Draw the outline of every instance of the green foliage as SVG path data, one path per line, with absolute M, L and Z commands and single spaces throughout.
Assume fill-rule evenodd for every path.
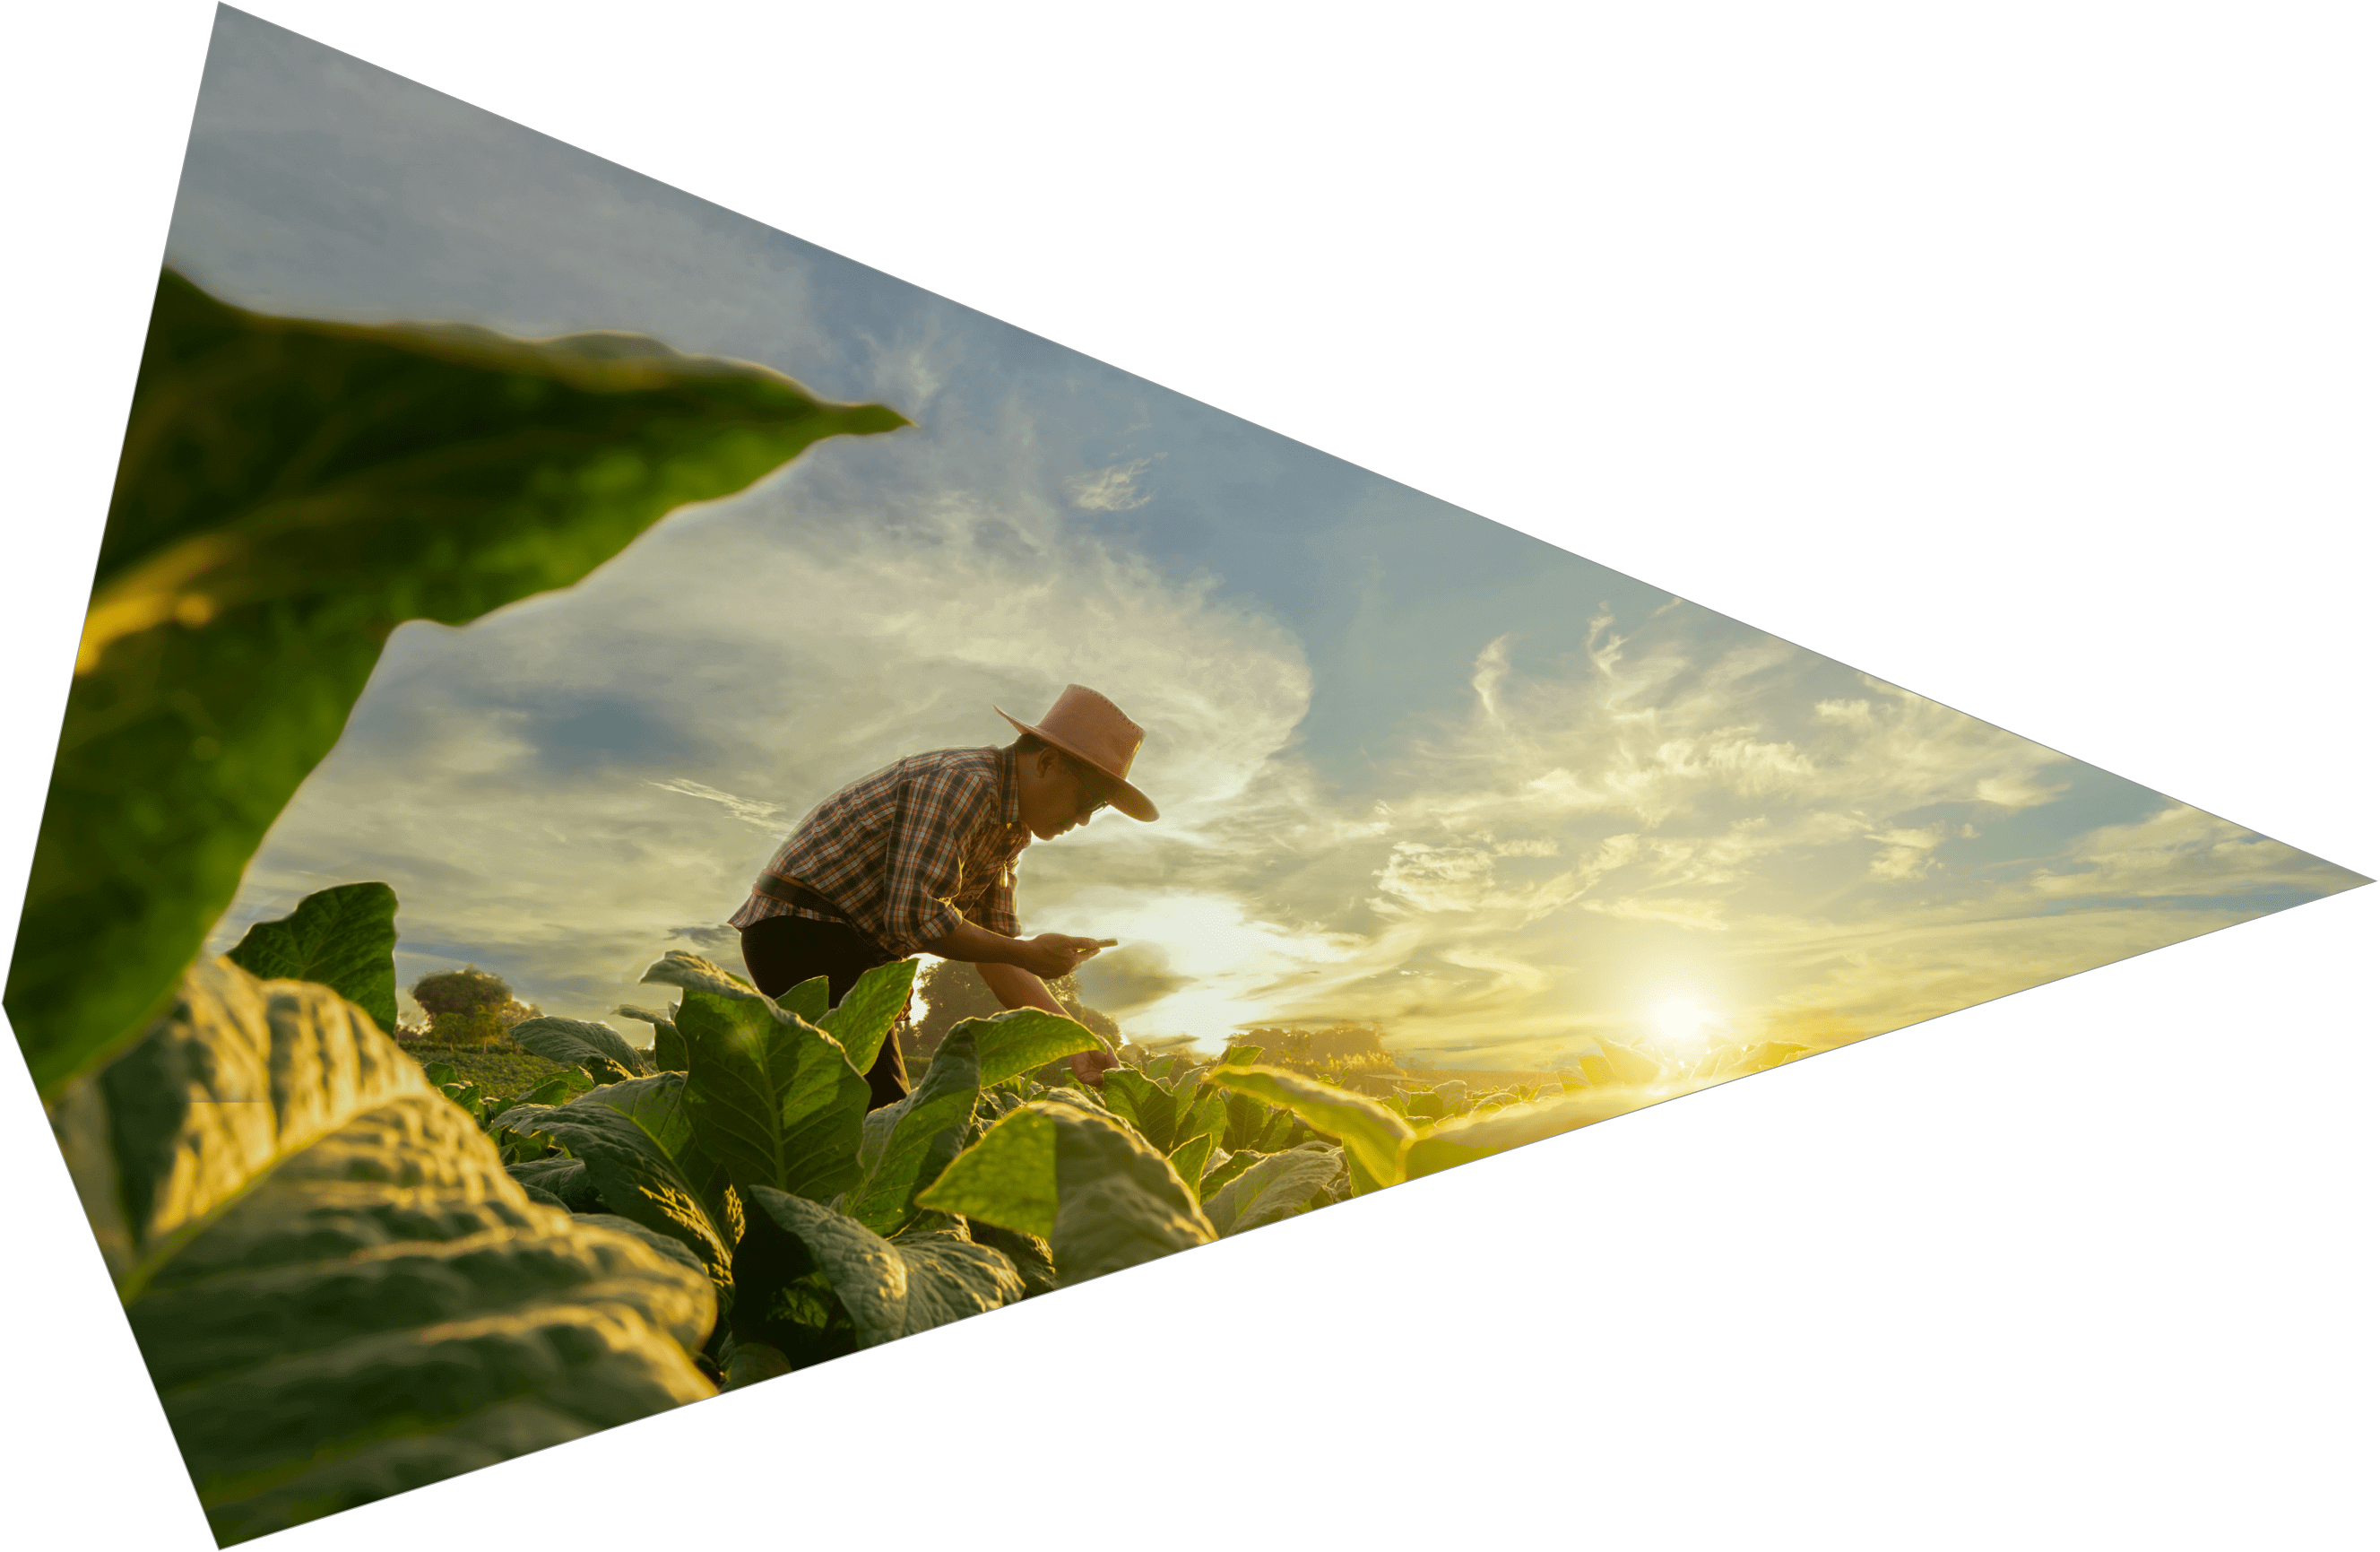
M 910 957 L 873 968 L 863 973 L 841 1003 L 830 1011 L 824 1009 L 811 1020 L 843 1045 L 855 1068 L 865 1074 L 874 1064 L 887 1035 L 909 1005 L 917 961 Z M 820 987 L 820 998 L 822 1003 L 827 988 Z
M 444 1061 L 418 1071 L 364 1013 L 316 984 L 267 988 L 225 961 L 192 984 L 174 1023 L 62 1092 L 55 1119 L 219 1534 L 236 1540 L 709 1392 L 705 1374 L 746 1385 L 1586 1124 L 1679 1091 L 1682 1084 L 1588 1087 L 1537 1104 L 1535 1085 L 1475 1094 L 1462 1080 L 1398 1090 L 1381 1103 L 1296 1071 L 1166 1057 L 1114 1070 L 1103 1095 L 1034 1082 L 1034 1069 L 1096 1042 L 1076 1022 L 1033 1009 L 960 1022 L 904 1102 L 869 1114 L 865 1082 L 834 1030 L 880 1045 L 898 1008 L 880 982 L 828 1008 L 823 981 L 771 1000 L 713 963 L 671 953 L 646 975 L 684 994 L 669 1012 L 636 1011 L 678 1043 L 686 1068 L 650 1072 L 610 1025 L 539 1018 L 516 1032 L 530 1049 L 566 1058 L 513 1099 Z M 472 1409 L 494 1392 L 499 1423 Z
M 433 1018 L 428 1038 L 441 1045 L 454 1046 L 490 1046 L 504 1042 L 508 1033 L 497 1014 L 492 1009 L 481 1008 L 473 1010 L 439 1013 Z
M 1682 1092 L 1683 1085 L 1673 1083 L 1633 1088 L 1609 1086 L 1576 1093 L 1547 1103 L 1506 1106 L 1489 1114 L 1467 1117 L 1439 1125 L 1414 1140 L 1406 1148 L 1402 1178 L 1413 1179 L 1600 1121 Z
M 979 1092 L 979 1067 L 971 1026 L 963 1026 L 942 1041 L 925 1074 L 904 1099 L 868 1116 L 859 1157 L 866 1177 L 847 1194 L 844 1205 L 852 1217 L 879 1234 L 891 1235 L 915 1217 L 917 1189 L 938 1177 L 957 1154 Z
M 654 1031 L 654 1039 L 649 1060 L 654 1070 L 685 1070 L 687 1064 L 685 1045 L 676 1029 L 673 1015 L 631 1005 L 621 1005 L 613 1010 L 616 1015 L 639 1020 L 651 1025 Z
M 1415 1133 L 1405 1121 L 1374 1100 L 1280 1069 L 1257 1067 L 1217 1069 L 1208 1076 L 1210 1082 L 1288 1108 L 1316 1131 L 1343 1143 L 1351 1165 L 1359 1164 L 1375 1179 L 1386 1185 L 1400 1179 L 1400 1153 Z
M 225 305 L 170 271 L 162 275 L 27 891 L 6 1000 L 34 1079 L 44 1094 L 148 1030 L 233 896 L 251 854 L 297 788 L 337 739 L 392 629 L 411 618 L 462 625 L 517 598 L 576 582 L 674 507 L 737 492 L 825 434 L 885 431 L 906 422 L 888 409 L 824 405 L 787 379 L 758 366 L 681 356 L 652 340 L 615 334 L 528 342 L 462 327 L 373 327 L 267 317 Z
M 904 1049 L 905 1056 L 920 1064 L 929 1058 L 945 1034 L 968 1020 L 995 1017 L 1005 1011 L 972 963 L 939 959 L 917 978 L 917 988 L 927 999 L 927 1011 L 916 1024 Z M 1069 1019 L 1112 1045 L 1122 1038 L 1114 1019 L 1082 1003 L 1075 972 L 1043 984 Z
M 779 1287 L 765 1320 L 737 1325 L 735 1346 L 783 1350 L 789 1338 L 812 1350 L 804 1357 L 824 1357 L 847 1341 L 851 1348 L 870 1348 L 1014 1302 L 1025 1296 L 1024 1280 L 1005 1255 L 967 1240 L 965 1227 L 888 1240 L 817 1202 L 761 1185 L 752 1192 L 752 1245 L 776 1240 L 783 1270 L 766 1278 Z
M 1382 1045 L 1388 1032 L 1381 1024 L 1341 1020 L 1318 1029 L 1268 1027 L 1251 1029 L 1234 1037 L 1234 1044 L 1261 1048 L 1268 1061 L 1300 1071 L 1316 1063 L 1337 1063 L 1387 1068 L 1394 1063 Z
M 711 1285 L 643 1242 L 536 1204 L 500 1165 L 493 1146 L 363 1011 L 320 985 L 264 982 L 221 959 L 193 967 L 164 1018 L 109 1061 L 62 1086 L 50 1119 L 216 1536 L 227 1545 L 695 1399 L 712 1391 L 689 1359 L 716 1315 Z
M 858 1181 L 857 1154 L 869 1095 L 867 1082 L 832 1036 L 707 960 L 673 951 L 647 970 L 645 982 L 677 985 L 684 994 L 674 1021 L 687 1045 L 690 1063 L 686 1092 L 686 1112 L 705 1150 L 724 1166 L 733 1183 L 746 1194 L 759 1185 L 823 1202 Z
M 386 883 L 373 882 L 341 886 L 306 896 L 285 919 L 253 923 L 226 958 L 262 980 L 285 979 L 322 984 L 368 1012 L 386 1033 L 396 1030 L 395 950 L 396 898 Z
M 514 1043 L 524 1049 L 561 1064 L 583 1066 L 603 1082 L 618 1082 L 644 1075 L 644 1061 L 616 1031 L 602 1022 L 546 1017 L 529 1019 L 513 1026 L 508 1033 Z
M 1379 1024 L 1341 1020 L 1320 1028 L 1259 1027 L 1234 1035 L 1232 1048 L 1218 1066 L 1232 1067 L 1268 1065 L 1331 1085 L 1377 1094 L 1394 1082 L 1401 1069 L 1385 1048 L 1386 1028 Z
M 514 994 L 504 979 L 469 965 L 462 969 L 428 973 L 419 978 L 408 992 L 414 1002 L 434 1017 L 446 1013 L 495 1012 L 508 1003 Z
M 446 1066 L 453 1074 L 478 1083 L 486 1093 L 521 1096 L 561 1074 L 575 1070 L 528 1053 L 506 1048 L 489 1050 L 436 1047 L 419 1044 L 405 1047 L 426 1066 Z
M 1099 1049 L 1099 1038 L 1079 1021 L 1027 1007 L 964 1021 L 953 1033 L 964 1031 L 972 1037 L 978 1053 L 983 1084 L 990 1085 L 1015 1079 L 1075 1053 Z
M 1263 1156 L 1208 1197 L 1202 1208 L 1219 1234 L 1230 1236 L 1272 1223 L 1300 1212 L 1342 1171 L 1341 1150 L 1316 1143 Z

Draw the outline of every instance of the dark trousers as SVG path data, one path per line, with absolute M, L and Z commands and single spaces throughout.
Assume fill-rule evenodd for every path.
M 846 923 L 785 915 L 764 918 L 741 930 L 742 953 L 753 984 L 765 995 L 775 998 L 802 983 L 822 975 L 829 980 L 829 1007 L 839 1005 L 865 972 L 892 960 L 876 944 Z M 870 1110 L 898 1102 L 909 1092 L 896 1029 L 887 1034 L 878 1057 L 868 1073 Z

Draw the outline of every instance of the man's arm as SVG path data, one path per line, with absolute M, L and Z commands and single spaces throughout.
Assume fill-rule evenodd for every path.
M 1068 1018 L 1042 980 L 1017 966 L 980 961 L 976 967 L 979 976 L 1005 1008 L 1034 1007 Z M 1067 1059 L 1077 1080 L 1091 1088 L 1104 1088 L 1104 1072 L 1122 1065 L 1103 1035 L 1089 1031 L 1100 1042 L 1098 1049 L 1075 1053 Z
M 1100 946 L 1094 940 L 1047 933 L 1032 940 L 1013 939 L 963 920 L 951 933 L 921 947 L 941 957 L 973 961 L 982 981 L 1006 1008 L 1035 1008 L 1070 1018 L 1048 989 L 1043 973 L 1025 961 L 1029 955 L 1038 964 L 1047 945 L 1050 955 L 1062 955 L 1063 967 L 1046 977 L 1050 980 L 1072 970 Z M 1100 1048 L 1075 1054 L 1067 1059 L 1078 1080 L 1090 1087 L 1103 1087 L 1103 1072 L 1121 1064 L 1103 1036 L 1092 1032 Z
M 978 962 L 976 969 L 985 984 L 1006 1008 L 1032 1007 L 1068 1017 L 1041 979 L 1016 966 L 991 962 Z
M 1096 940 L 1047 933 L 1031 939 L 1012 937 L 986 929 L 961 917 L 954 927 L 938 937 L 920 940 L 917 947 L 939 957 L 975 963 L 979 967 L 1014 968 L 1030 979 L 1052 980 L 1067 974 L 1099 946 Z M 1009 1007 L 1026 1005 L 1002 997 Z

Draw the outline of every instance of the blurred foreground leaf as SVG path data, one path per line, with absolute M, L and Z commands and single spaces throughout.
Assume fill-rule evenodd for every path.
M 712 1286 L 700 1273 L 642 1241 L 534 1204 L 468 1116 L 430 1085 L 420 1068 L 359 1010 L 320 985 L 261 982 L 223 959 L 194 966 L 166 1016 L 113 1061 L 66 1084 L 52 1107 L 52 1124 L 213 1530 L 226 1546 L 710 1395 L 689 1357 L 717 1316 Z
M 168 270 L 161 279 L 31 871 L 6 1002 L 34 1077 L 44 1095 L 144 1031 L 171 1003 L 174 984 L 231 899 L 249 860 L 293 792 L 338 739 L 393 628 L 408 618 L 462 625 L 516 599 L 576 582 L 674 507 L 738 492 L 824 435 L 887 431 L 907 422 L 884 407 L 824 405 L 783 375 L 747 363 L 686 357 L 644 336 L 605 333 L 532 342 L 459 326 L 371 327 L 269 317 L 226 306 Z
M 1572 1130 L 1673 1097 L 1691 1085 L 1682 1082 L 1591 1088 L 1545 1103 L 1509 1106 L 1488 1115 L 1467 1117 L 1442 1124 L 1412 1141 L 1404 1151 L 1402 1179 L 1414 1179 Z
M 1268 1067 L 1221 1068 L 1208 1073 L 1208 1082 L 1287 1108 L 1316 1131 L 1342 1142 L 1351 1161 L 1360 1165 L 1379 1184 L 1392 1184 L 1403 1179 L 1399 1155 L 1415 1132 L 1406 1121 L 1376 1101 L 1288 1070 Z

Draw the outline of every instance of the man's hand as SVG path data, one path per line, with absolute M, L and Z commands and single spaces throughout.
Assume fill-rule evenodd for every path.
M 1042 934 L 1031 939 L 1017 941 L 1009 958 L 1009 962 L 1026 970 L 1043 980 L 1057 980 L 1076 969 L 1084 960 L 1099 950 L 1099 941 L 1057 934 Z
M 1117 1057 L 1104 1049 L 1075 1053 L 1069 1059 L 1072 1069 L 1078 1080 L 1089 1088 L 1103 1089 L 1103 1073 L 1121 1065 Z

